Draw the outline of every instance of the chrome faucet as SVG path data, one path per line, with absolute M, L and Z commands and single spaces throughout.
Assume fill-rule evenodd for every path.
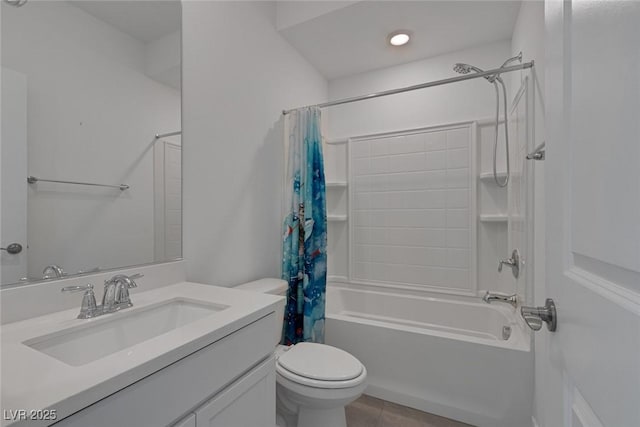
M 103 313 L 110 313 L 121 309 L 130 307 L 133 305 L 130 298 L 129 289 L 137 287 L 137 283 L 133 280 L 144 276 L 141 274 L 137 274 L 130 276 L 119 274 L 105 281 L 103 298 L 102 301 L 102 309 Z
M 42 273 L 44 279 L 54 278 L 61 278 L 66 275 L 66 274 L 63 269 L 59 266 L 54 264 L 55 265 L 49 265 L 45 267 Z M 53 273 L 53 275 L 49 275 L 49 273 Z
M 80 313 L 76 318 L 85 319 L 96 317 L 103 314 L 112 313 L 121 309 L 127 308 L 133 305 L 130 298 L 129 289 L 137 287 L 137 283 L 133 280 L 143 277 L 143 274 L 135 274 L 131 276 L 121 274 L 113 276 L 111 279 L 105 281 L 104 293 L 102 301 L 102 305 L 97 305 L 92 283 L 84 286 L 70 286 L 62 288 L 62 292 L 77 292 L 84 291 Z
M 517 294 L 509 295 L 501 293 L 494 293 L 487 291 L 483 297 L 483 301 L 490 304 L 494 301 L 506 303 L 511 305 L 516 309 L 518 302 Z

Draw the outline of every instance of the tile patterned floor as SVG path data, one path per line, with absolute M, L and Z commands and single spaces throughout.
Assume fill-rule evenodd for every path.
M 413 409 L 369 396 L 365 395 L 346 407 L 346 415 L 348 427 L 472 427 L 470 425 Z

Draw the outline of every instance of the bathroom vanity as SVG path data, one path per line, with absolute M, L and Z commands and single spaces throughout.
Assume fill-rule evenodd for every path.
M 0 335 L 2 343 L 2 426 L 137 426 L 221 426 L 237 425 L 270 426 L 275 425 L 275 374 L 273 349 L 278 337 L 274 336 L 276 314 L 285 303 L 282 297 L 185 282 L 132 295 L 134 307 L 90 319 L 76 319 L 78 309 L 67 310 L 4 325 Z M 33 414 L 39 419 L 23 419 Z

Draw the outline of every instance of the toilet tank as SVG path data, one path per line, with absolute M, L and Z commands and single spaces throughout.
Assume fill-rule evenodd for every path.
M 268 294 L 278 295 L 286 297 L 288 288 L 288 285 L 286 281 L 279 279 L 266 278 L 239 285 L 235 287 L 237 289 Z M 277 328 L 274 332 L 276 339 L 275 346 L 279 343 L 281 339 L 284 316 L 285 304 L 283 304 L 279 312 L 276 313 L 278 319 Z

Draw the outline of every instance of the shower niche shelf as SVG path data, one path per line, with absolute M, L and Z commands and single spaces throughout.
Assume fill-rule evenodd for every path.
M 480 214 L 479 218 L 481 222 L 494 223 L 506 223 L 508 220 L 508 216 L 505 214 Z
M 479 175 L 480 180 L 485 181 L 493 181 L 494 177 L 493 172 L 484 172 Z M 506 172 L 498 172 L 497 175 L 498 179 L 503 180 L 507 176 Z
M 507 223 L 509 220 L 509 216 L 506 214 L 480 214 L 479 218 L 481 222 L 492 223 Z M 514 222 L 523 222 L 525 217 L 520 216 L 512 216 L 511 219 Z
M 347 182 L 345 181 L 330 181 L 332 182 L 327 182 L 325 183 L 325 187 L 329 189 L 340 189 L 347 188 Z
M 348 202 L 347 198 L 348 194 L 346 190 L 347 186 L 347 181 L 327 181 L 325 185 L 327 190 L 326 195 L 327 217 L 328 221 L 333 222 L 347 222 Z
M 484 172 L 479 175 L 479 179 L 483 182 L 490 182 L 495 183 L 494 181 L 494 177 L 493 172 Z M 497 175 L 498 179 L 502 181 L 506 178 L 507 175 L 506 172 L 498 172 Z M 512 172 L 510 175 L 511 178 L 517 178 L 521 176 L 521 174 L 517 174 Z

